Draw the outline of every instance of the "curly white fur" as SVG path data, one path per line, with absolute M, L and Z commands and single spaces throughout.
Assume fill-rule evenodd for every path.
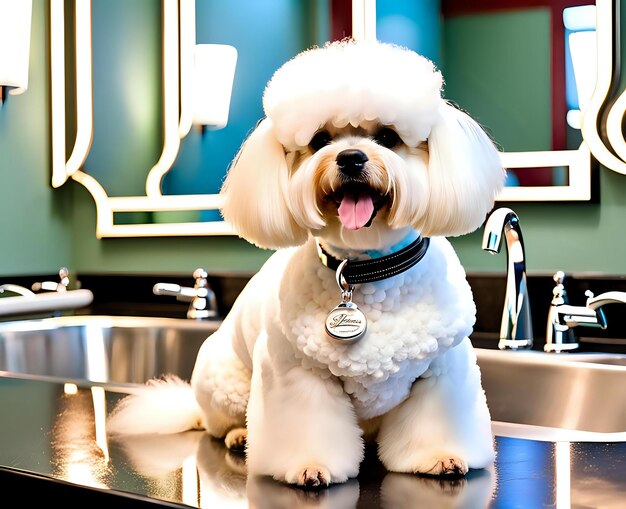
M 219 329 L 202 345 L 190 384 L 198 406 L 185 414 L 190 428 L 200 423 L 213 437 L 227 437 L 227 443 L 239 443 L 247 431 L 246 456 L 249 472 L 300 485 L 323 485 L 356 477 L 363 456 L 364 434 L 377 440 L 381 460 L 390 471 L 457 475 L 490 465 L 494 457 L 490 418 L 469 336 L 475 320 L 475 307 L 465 273 L 446 236 L 468 233 L 481 225 L 505 179 L 495 145 L 475 121 L 441 99 L 441 76 L 429 61 L 404 48 L 380 43 L 345 41 L 302 53 L 278 70 L 265 90 L 264 105 L 267 115 L 243 145 L 227 175 L 222 191 L 224 216 L 246 240 L 264 248 L 280 248 L 248 283 Z M 368 318 L 368 329 L 362 340 L 350 345 L 334 342 L 324 331 L 325 316 L 340 300 L 334 273 L 319 262 L 315 241 L 337 258 L 366 259 L 390 253 L 420 235 L 432 237 L 427 255 L 413 268 L 387 279 L 357 286 L 353 299 Z M 180 402 L 154 397 L 157 384 L 126 400 L 113 414 L 110 423 L 114 432 L 180 431 L 180 418 L 167 408 L 181 409 Z M 349 174 L 340 162 L 341 154 L 358 154 L 361 164 Z M 159 425 L 141 423 L 143 412 Z M 311 143 L 312 136 L 321 132 L 322 142 Z
M 285 64 L 276 72 L 265 90 L 263 103 L 266 114 L 276 128 L 276 138 L 289 149 L 307 145 L 314 133 L 320 126 L 329 121 L 337 127 L 358 126 L 364 121 L 377 120 L 384 124 L 394 125 L 407 146 L 414 146 L 427 139 L 442 102 L 441 91 L 444 80 L 431 61 L 413 52 L 402 50 L 392 45 L 368 41 L 362 41 L 358 44 L 350 43 L 334 44 L 308 50 Z M 398 80 L 398 69 L 402 74 Z
M 280 321 L 285 329 L 284 333 L 293 349 L 293 354 L 303 367 L 315 371 L 321 376 L 328 372 L 342 380 L 345 393 L 350 395 L 359 418 L 366 419 L 384 414 L 406 398 L 415 379 L 426 374 L 432 361 L 450 348 L 457 345 L 471 333 L 475 312 L 469 286 L 463 283 L 463 272 L 449 244 L 441 238 L 435 238 L 424 259 L 411 269 L 394 277 L 379 282 L 362 284 L 355 294 L 354 301 L 368 318 L 368 340 L 349 345 L 329 341 L 324 332 L 325 315 L 338 303 L 338 291 L 333 272 L 320 264 L 314 246 L 306 246 L 286 263 L 280 289 L 280 300 L 293 300 L 293 305 L 281 307 Z M 449 281 L 440 281 L 447 270 Z

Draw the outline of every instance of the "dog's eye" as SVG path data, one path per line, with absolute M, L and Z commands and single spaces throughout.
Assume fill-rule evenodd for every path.
M 333 140 L 329 132 L 324 130 L 321 130 L 316 133 L 311 140 L 309 144 L 309 148 L 314 152 L 316 152 L 325 146 L 329 144 Z
M 396 146 L 400 140 L 399 136 L 393 129 L 387 128 L 382 128 L 376 135 L 374 138 L 375 141 L 386 148 L 390 149 Z

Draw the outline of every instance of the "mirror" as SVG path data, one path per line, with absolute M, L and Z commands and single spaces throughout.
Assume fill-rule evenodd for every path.
M 596 5 L 591 1 L 569 2 L 574 7 L 565 9 L 563 2 L 554 1 L 501 3 L 488 1 L 443 0 L 441 32 L 430 39 L 442 40 L 440 56 L 438 47 L 430 49 L 442 69 L 445 81 L 444 96 L 464 108 L 489 131 L 502 151 L 501 158 L 508 171 L 507 185 L 499 196 L 498 201 L 587 201 L 592 199 L 592 172 L 597 160 L 612 170 L 622 171 L 625 162 L 611 153 L 624 143 L 620 127 L 614 129 L 616 141 L 602 136 L 606 106 L 612 100 L 613 84 L 620 78 L 613 65 L 618 26 L 613 24 L 616 2 L 599 0 Z M 378 38 L 415 48 L 424 46 L 423 31 L 408 22 L 418 18 L 419 7 L 408 2 L 389 3 L 380 0 L 377 4 Z M 610 109 L 612 117 L 620 122 L 624 115 L 624 107 L 617 101 Z
M 261 101 L 264 86 L 276 68 L 303 49 L 330 39 L 339 1 L 319 0 L 312 2 L 238 0 L 232 3 L 215 0 L 143 0 L 135 2 L 120 0 L 77 0 L 65 6 L 64 0 L 51 0 L 50 14 L 52 102 L 52 186 L 59 187 L 70 178 L 84 186 L 93 195 L 97 210 L 96 237 L 227 235 L 234 233 L 220 217 L 218 191 L 227 168 L 245 137 L 263 115 Z M 447 79 L 446 96 L 457 100 L 490 129 L 497 142 L 503 145 L 502 163 L 513 172 L 520 168 L 558 168 L 549 174 L 560 175 L 564 185 L 508 185 L 499 197 L 500 201 L 590 200 L 591 194 L 591 168 L 594 158 L 610 168 L 626 174 L 626 149 L 620 127 L 626 107 L 620 97 L 612 103 L 607 117 L 605 109 L 615 79 L 612 63 L 617 32 L 613 25 L 615 1 L 597 1 L 597 28 L 598 82 L 583 115 L 582 135 L 575 146 L 552 151 L 550 147 L 509 147 L 509 140 L 498 140 L 498 121 L 489 119 L 490 112 L 472 111 L 482 101 L 462 96 L 468 79 L 460 63 L 468 61 L 463 51 L 471 47 L 465 38 L 446 38 L 446 43 L 458 52 L 440 65 Z M 238 54 L 228 125 L 219 131 L 186 127 L 185 60 L 196 43 L 226 44 L 236 47 Z M 415 2 L 380 2 L 361 0 L 352 2 L 350 30 L 356 38 L 387 37 L 391 20 L 404 14 L 392 11 Z M 445 23 L 456 24 L 454 34 L 469 33 L 468 19 L 451 8 L 465 2 L 450 0 L 442 2 Z M 393 34 L 402 34 L 402 25 L 395 25 Z M 598 127 L 606 120 L 608 134 Z M 75 108 L 75 126 L 69 119 Z
M 301 3 L 290 0 L 222 2 L 218 0 L 139 0 L 77 0 L 66 5 L 63 0 L 52 0 L 50 8 L 51 30 L 52 134 L 53 187 L 58 187 L 71 178 L 85 187 L 95 200 L 97 211 L 96 237 L 219 235 L 234 233 L 220 217 L 218 191 L 227 168 L 247 134 L 263 115 L 260 99 L 267 81 L 282 63 L 311 45 L 321 44 L 328 39 L 328 5 L 326 0 Z M 200 129 L 184 126 L 187 79 L 183 65 L 190 52 L 184 50 L 198 43 L 228 44 L 237 48 L 238 58 L 229 123 L 221 130 Z M 74 109 L 76 114 L 75 127 L 68 113 Z M 262 19 L 272 19 L 271 23 L 258 23 Z

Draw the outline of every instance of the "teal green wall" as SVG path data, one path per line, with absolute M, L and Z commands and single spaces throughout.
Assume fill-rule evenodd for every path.
M 32 19 L 31 62 L 29 76 L 29 89 L 23 94 L 9 97 L 5 104 L 0 107 L 0 239 L 0 275 L 51 272 L 56 272 L 61 265 L 69 263 L 72 258 L 72 237 L 71 233 L 72 195 L 71 188 L 61 189 L 53 193 L 48 184 L 50 178 L 49 81 L 47 33 L 48 15 L 45 0 L 35 0 Z M 7 51 L 11 48 L 2 48 L 0 51 Z
M 199 265 L 217 271 L 255 271 L 271 253 L 253 247 L 234 237 L 114 239 L 95 239 L 95 207 L 89 192 L 71 180 L 62 189 L 52 190 L 49 185 L 50 159 L 48 29 L 48 1 L 34 0 L 34 7 L 29 90 L 24 95 L 11 97 L 0 110 L 0 234 L 3 240 L 0 252 L 0 276 L 56 271 L 61 264 L 79 272 L 178 273 L 191 271 Z M 568 272 L 585 271 L 626 275 L 626 240 L 621 232 L 626 214 L 626 176 L 600 169 L 600 202 L 577 204 L 511 204 L 520 216 L 526 245 L 529 270 L 533 272 L 551 272 L 560 268 Z M 480 250 L 480 232 L 452 240 L 466 269 L 470 271 L 503 271 L 505 264 L 505 255 L 491 256 Z M 454 92 L 452 80 L 448 76 L 447 91 Z M 444 46 L 441 57 L 444 64 L 446 55 Z M 146 132 L 156 127 L 144 124 Z M 100 131 L 115 128 L 101 125 Z M 111 186 L 121 185 L 121 181 L 114 181 Z M 124 161 L 123 153 L 114 155 Z M 484 65 L 488 68 L 491 64 L 485 58 Z M 445 27 L 441 38 L 446 39 Z
M 490 130 L 500 147 L 506 151 L 551 150 L 550 53 L 546 50 L 550 43 L 550 11 L 546 8 L 536 8 L 519 12 L 513 11 L 453 17 L 446 19 L 443 32 L 443 57 L 441 66 L 445 81 L 444 90 L 446 97 L 454 101 Z

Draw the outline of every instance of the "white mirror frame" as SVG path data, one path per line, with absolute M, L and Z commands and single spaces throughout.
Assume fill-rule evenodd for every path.
M 215 221 L 143 224 L 114 224 L 114 213 L 126 212 L 220 210 L 219 194 L 191 195 L 163 195 L 160 188 L 163 177 L 170 169 L 178 153 L 180 142 L 190 130 L 190 108 L 180 91 L 189 85 L 189 62 L 186 58 L 195 44 L 195 0 L 162 0 L 163 18 L 163 67 L 164 143 L 160 158 L 147 175 L 145 196 L 110 197 L 96 179 L 81 170 L 90 149 L 93 133 L 91 26 L 91 0 L 75 0 L 75 36 L 77 129 L 73 150 L 67 160 L 65 150 L 65 37 L 63 0 L 51 0 L 52 160 L 52 187 L 60 187 L 70 178 L 83 185 L 91 194 L 95 201 L 97 212 L 96 234 L 98 238 L 121 237 L 235 235 L 234 231 L 225 221 Z M 598 132 L 598 121 L 614 80 L 612 64 L 615 38 L 613 20 L 615 9 L 615 0 L 596 0 L 597 30 L 598 80 L 588 107 L 582 114 L 582 145 L 575 150 L 522 152 L 501 152 L 503 166 L 511 168 L 564 167 L 569 168 L 569 186 L 505 187 L 498 197 L 498 201 L 585 201 L 591 199 L 591 154 L 604 166 L 626 175 L 626 144 L 620 127 L 626 108 L 626 91 L 612 105 L 607 117 L 607 139 Z M 352 0 L 353 38 L 358 39 L 376 39 L 375 0 Z M 187 28 L 179 33 L 178 20 Z
M 568 167 L 569 186 L 505 187 L 498 197 L 498 201 L 575 201 L 579 200 L 584 201 L 591 199 L 591 154 L 599 162 L 613 171 L 626 174 L 626 157 L 623 160 L 613 155 L 610 146 L 621 156 L 626 155 L 626 151 L 619 151 L 626 147 L 622 133 L 621 124 L 626 108 L 626 90 L 622 93 L 609 109 L 606 126 L 608 139 L 604 140 L 599 131 L 599 120 L 603 110 L 603 106 L 609 98 L 611 85 L 618 77 L 614 76 L 613 61 L 617 36 L 614 32 L 614 20 L 617 15 L 616 8 L 617 2 L 610 0 L 596 0 L 597 73 L 596 85 L 588 105 L 581 114 L 581 132 L 583 140 L 578 150 L 523 152 L 501 152 L 502 163 L 506 168 Z
M 66 93 L 64 81 L 65 64 L 64 57 L 65 40 L 63 0 L 51 0 L 52 151 L 52 187 L 60 187 L 70 178 L 85 186 L 95 200 L 97 212 L 96 237 L 184 236 L 226 235 L 236 233 L 225 221 L 186 222 L 143 224 L 114 224 L 114 214 L 124 212 L 181 211 L 216 210 L 220 208 L 219 195 L 163 195 L 160 188 L 163 177 L 169 171 L 177 156 L 181 140 L 191 129 L 191 106 L 187 100 L 191 94 L 181 94 L 179 88 L 191 87 L 190 73 L 192 64 L 187 57 L 192 57 L 195 44 L 195 0 L 163 0 L 163 69 L 164 141 L 161 156 L 146 177 L 146 196 L 110 197 L 96 179 L 81 169 L 88 155 L 93 135 L 92 63 L 91 46 L 91 0 L 75 0 L 75 35 L 77 132 L 74 147 L 69 159 L 65 160 L 65 99 Z M 179 18 L 184 29 L 179 36 Z M 182 57 L 179 72 L 179 53 Z M 179 111 L 179 98 L 183 99 Z
M 567 167 L 569 184 L 565 186 L 507 186 L 498 194 L 497 201 L 511 202 L 520 201 L 588 201 L 592 196 L 591 182 L 592 160 L 591 155 L 602 164 L 611 170 L 626 174 L 626 142 L 623 136 L 621 126 L 626 110 L 626 91 L 612 104 L 607 115 L 606 128 L 607 136 L 605 141 L 599 132 L 598 125 L 603 106 L 609 98 L 611 85 L 616 78 L 612 64 L 616 37 L 613 22 L 617 15 L 616 10 L 617 3 L 612 0 L 596 0 L 597 64 L 597 82 L 588 106 L 582 114 L 581 120 L 583 141 L 577 150 L 509 152 L 500 152 L 503 166 L 509 169 L 520 168 L 548 168 Z M 358 39 L 376 39 L 376 0 L 352 0 L 352 14 L 353 38 Z M 613 155 L 611 148 L 616 152 L 617 156 Z

